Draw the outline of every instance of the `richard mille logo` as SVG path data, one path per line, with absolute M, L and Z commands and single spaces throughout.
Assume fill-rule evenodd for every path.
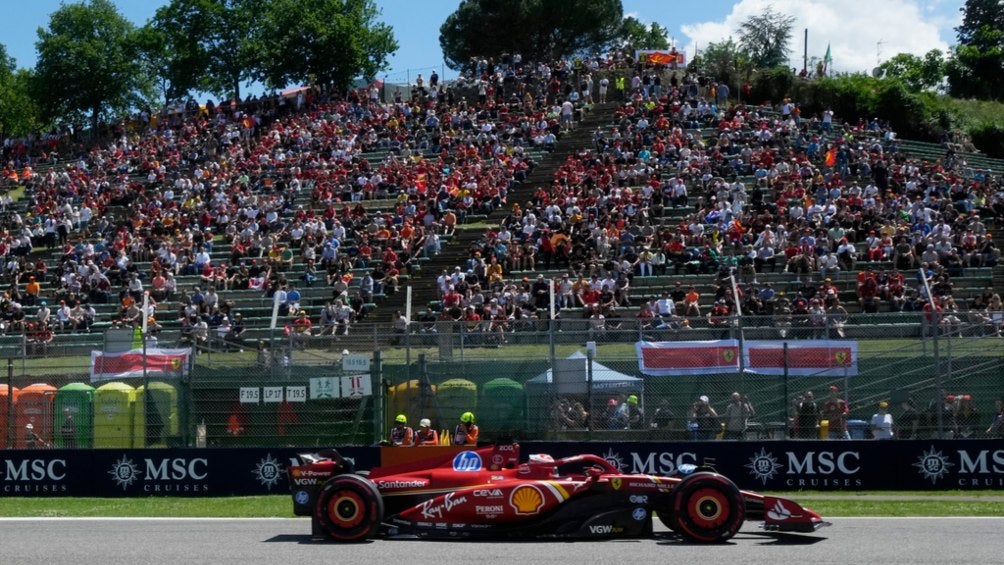
M 759 452 L 755 452 L 744 467 L 750 469 L 750 474 L 764 485 L 766 485 L 767 481 L 773 479 L 782 466 L 774 455 L 763 448 Z
M 273 458 L 270 453 L 267 453 L 265 458 L 258 462 L 252 472 L 258 482 L 268 490 L 277 485 L 281 478 L 286 472 L 278 460 Z
M 932 485 L 945 476 L 949 470 L 954 464 L 948 461 L 948 457 L 932 446 L 929 450 L 925 451 L 921 454 L 913 465 L 918 468 L 919 472 L 925 480 L 930 480 Z
M 118 487 L 119 485 L 124 491 L 134 483 L 139 477 L 139 467 L 130 459 L 124 455 L 112 464 L 112 468 L 109 472 Z

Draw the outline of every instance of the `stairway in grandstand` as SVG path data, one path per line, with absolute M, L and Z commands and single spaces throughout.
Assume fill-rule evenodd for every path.
M 546 154 L 528 176 L 526 180 L 509 192 L 505 205 L 496 209 L 482 222 L 494 228 L 511 212 L 513 203 L 523 203 L 537 188 L 550 186 L 555 172 L 570 154 L 592 147 L 592 136 L 596 128 L 611 123 L 618 103 L 593 104 L 573 129 L 563 134 L 552 152 Z M 486 227 L 480 223 L 469 227 L 460 224 L 453 237 L 444 243 L 439 254 L 422 263 L 420 272 L 411 277 L 412 293 L 412 313 L 413 319 L 430 304 L 438 300 L 436 279 L 443 270 L 452 272 L 455 267 L 462 266 L 469 257 L 469 247 L 484 237 Z M 373 314 L 372 318 L 378 321 L 389 321 L 397 310 L 404 311 L 407 295 L 402 291 L 383 300 Z

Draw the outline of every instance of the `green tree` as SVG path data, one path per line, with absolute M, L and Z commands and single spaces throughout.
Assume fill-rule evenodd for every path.
M 167 56 L 160 77 L 163 83 L 170 85 L 169 95 L 177 97 L 194 89 L 210 92 L 218 96 L 240 98 L 241 85 L 261 75 L 262 48 L 258 42 L 261 16 L 267 5 L 265 0 L 173 0 L 168 4 L 158 9 L 149 26 L 163 34 L 162 42 Z
M 709 43 L 696 60 L 694 71 L 700 74 L 734 86 L 738 84 L 743 73 L 747 70 L 748 60 L 745 54 L 733 40 L 730 38 L 724 41 Z
M 260 42 L 263 58 L 261 78 L 269 85 L 278 88 L 297 82 L 332 86 L 339 90 L 348 88 L 356 77 L 374 78 L 379 71 L 385 69 L 388 56 L 396 51 L 398 46 L 390 26 L 377 21 L 380 12 L 372 0 L 272 0 L 263 15 Z
M 89 113 L 92 128 L 96 130 L 101 119 L 108 119 L 127 111 L 152 96 L 151 80 L 137 59 L 136 27 L 123 17 L 109 0 L 91 0 L 75 4 L 64 4 L 51 15 L 48 29 L 39 28 L 37 44 L 38 60 L 35 72 L 34 93 L 45 117 L 75 121 Z
M 885 77 L 900 79 L 906 88 L 912 92 L 918 92 L 935 88 L 942 83 L 945 73 L 945 63 L 943 53 L 937 49 L 932 49 L 922 58 L 912 54 L 901 53 L 882 63 L 879 67 Z
M 543 0 L 462 0 L 456 11 L 449 16 L 440 28 L 440 42 L 446 63 L 452 69 L 466 68 L 474 58 L 489 57 L 499 58 L 506 53 L 519 53 L 530 60 L 550 60 L 605 47 L 615 38 L 623 20 L 623 8 L 620 0 L 569 0 L 562 2 Z
M 8 55 L 5 46 L 0 45 L 0 137 L 9 136 L 19 136 L 39 131 L 38 109 L 31 94 L 31 71 L 17 69 L 13 58 Z
M 629 16 L 624 18 L 613 42 L 618 47 L 625 49 L 668 49 L 670 45 L 668 37 L 668 29 L 653 21 L 649 26 L 633 17 Z
M 761 14 L 748 17 L 740 26 L 738 31 L 739 37 L 739 45 L 746 54 L 754 68 L 760 69 L 778 66 L 787 66 L 789 58 L 789 44 L 795 19 L 794 16 L 782 14 L 774 11 L 773 7 L 769 5 Z
M 948 80 L 950 94 L 957 97 L 999 100 L 1004 100 L 1004 4 L 996 0 L 967 0 L 962 9 L 964 15 L 962 24 L 956 28 L 959 42 L 947 64 L 946 72 Z

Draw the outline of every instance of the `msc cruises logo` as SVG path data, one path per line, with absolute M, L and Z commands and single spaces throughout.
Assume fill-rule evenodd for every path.
M 913 465 L 918 468 L 919 472 L 925 480 L 930 480 L 932 485 L 944 477 L 947 473 L 950 467 L 955 465 L 948 460 L 948 456 L 931 446 L 929 450 L 925 451 L 921 454 Z
M 755 452 L 750 458 L 749 463 L 743 466 L 750 469 L 750 474 L 757 480 L 761 481 L 763 485 L 773 478 L 783 466 L 779 462 L 777 458 L 763 447 L 759 452 Z

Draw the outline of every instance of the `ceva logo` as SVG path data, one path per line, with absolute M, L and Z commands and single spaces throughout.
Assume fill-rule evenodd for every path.
M 453 470 L 460 472 L 468 472 L 479 471 L 482 469 L 483 463 L 481 458 L 476 452 L 470 451 L 465 451 L 456 455 L 453 461 Z

